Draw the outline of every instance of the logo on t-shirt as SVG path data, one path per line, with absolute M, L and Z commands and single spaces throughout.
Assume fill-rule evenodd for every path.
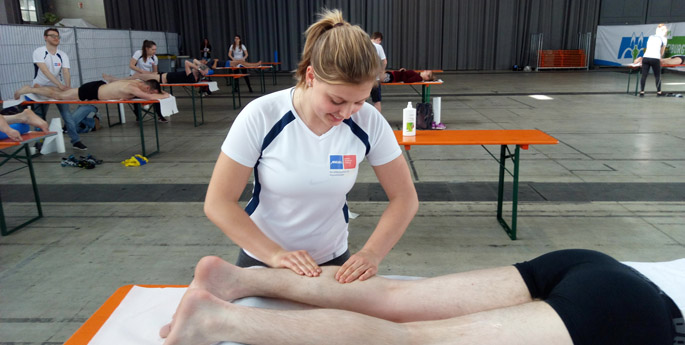
M 60 67 L 61 65 L 61 63 L 59 62 L 55 62 L 54 65 L 56 67 Z
M 355 169 L 356 167 L 356 155 L 330 155 L 329 157 L 330 169 L 332 174 L 339 174 L 344 172 L 344 170 Z

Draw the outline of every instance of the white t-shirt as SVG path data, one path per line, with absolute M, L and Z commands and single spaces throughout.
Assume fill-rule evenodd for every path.
M 662 36 L 650 35 L 648 39 L 645 52 L 643 55 L 644 58 L 650 58 L 661 59 L 661 50 L 662 46 L 667 46 L 667 38 Z
M 346 196 L 355 183 L 361 161 L 366 157 L 372 166 L 386 164 L 401 155 L 401 151 L 390 126 L 381 114 L 369 104 L 364 104 L 362 108 L 349 119 L 320 136 L 313 133 L 299 117 L 292 105 L 292 94 L 294 89 L 290 88 L 261 97 L 248 104 L 235 120 L 222 146 L 222 152 L 235 161 L 245 166 L 254 168 L 255 179 L 252 198 L 246 208 L 247 213 L 264 234 L 287 250 L 306 250 L 317 263 L 327 262 L 347 251 L 348 223 L 348 212 Z
M 381 45 L 374 42 L 372 42 L 374 45 L 376 49 L 377 53 L 380 58 L 381 61 L 386 59 L 386 56 L 383 48 Z
M 137 50 L 132 57 L 136 62 L 135 66 L 145 71 L 152 72 L 154 65 L 158 65 L 158 59 L 156 55 L 147 58 L 147 61 L 143 61 L 142 54 L 142 50 Z M 130 71 L 130 75 L 133 75 L 139 72 L 131 69 Z
M 49 52 L 45 45 L 34 50 L 33 55 L 33 61 L 35 69 L 33 83 L 43 86 L 57 86 L 52 83 L 45 74 L 41 71 L 36 63 L 45 63 L 50 73 L 63 83 L 64 83 L 61 73 L 62 68 L 69 69 L 70 67 L 69 59 L 66 53 L 58 49 L 54 55 Z
M 655 284 L 673 300 L 680 310 L 685 312 L 685 258 L 667 262 L 622 262 L 625 264 L 637 270 L 645 276 Z
M 244 52 L 246 49 L 245 45 L 242 45 L 241 43 L 242 50 L 238 49 L 234 49 L 234 45 L 232 44 L 229 49 L 233 51 L 233 60 L 244 60 Z

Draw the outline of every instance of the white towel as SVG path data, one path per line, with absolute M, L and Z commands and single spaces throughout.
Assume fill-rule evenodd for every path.
M 216 81 L 206 81 L 204 82 L 200 82 L 197 84 L 203 84 L 208 86 L 209 90 L 210 91 L 212 92 L 219 91 L 219 89 Z
M 168 117 L 179 112 L 177 106 L 175 97 L 171 95 L 168 96 L 170 97 L 163 99 L 159 99 L 162 114 L 164 117 Z

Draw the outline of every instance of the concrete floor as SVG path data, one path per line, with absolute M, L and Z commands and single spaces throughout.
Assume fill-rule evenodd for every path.
M 419 213 L 399 243 L 382 263 L 380 274 L 429 276 L 513 263 L 559 248 L 584 248 L 600 250 L 625 261 L 662 261 L 685 257 L 685 105 L 685 98 L 655 97 L 652 75 L 646 89 L 652 93 L 643 98 L 625 94 L 627 74 L 616 70 L 596 71 L 548 71 L 536 73 L 446 73 L 441 76 L 446 84 L 433 88 L 432 96 L 442 96 L 442 120 L 449 129 L 540 129 L 559 139 L 558 146 L 534 146 L 522 152 L 521 181 L 540 197 L 519 204 L 519 239 L 511 242 L 495 219 L 495 202 L 477 195 L 459 199 L 437 197 L 421 203 Z M 126 284 L 182 284 L 190 282 L 195 263 L 205 255 L 217 255 L 234 262 L 238 249 L 202 213 L 202 196 L 225 135 L 238 112 L 232 109 L 227 86 L 205 100 L 205 125 L 193 128 L 190 98 L 178 98 L 180 113 L 172 116 L 169 124 L 160 124 L 161 153 L 151 157 L 148 165 L 129 169 L 118 163 L 141 151 L 138 127 L 129 111 L 126 124 L 82 135 L 89 152 L 106 162 L 93 170 L 60 167 L 59 160 L 67 154 L 51 154 L 35 158 L 36 174 L 42 189 L 44 218 L 11 235 L 0 238 L 0 344 L 62 344 L 119 287 Z M 492 185 L 497 180 L 497 165 L 481 147 L 414 147 L 407 155 L 419 190 L 428 190 L 437 183 L 466 189 Z M 362 191 L 350 201 L 351 210 L 362 215 L 350 222 L 350 246 L 353 251 L 363 246 L 386 204 Z M 34 205 L 16 196 L 18 190 L 28 190 L 28 173 L 25 168 L 2 176 L 3 207 L 11 225 L 33 213 Z M 384 87 L 383 113 L 395 129 L 401 125 L 401 110 L 408 100 L 420 100 L 408 87 Z M 663 90 L 685 93 L 685 76 L 675 73 L 664 74 Z M 369 165 L 362 164 L 357 185 L 377 188 L 377 182 Z M 268 92 L 292 85 L 292 78 L 283 73 L 274 87 L 267 78 Z M 529 94 L 547 94 L 552 100 L 535 100 Z M 670 197 L 653 191 L 665 189 L 672 192 Z M 0 173 L 19 166 L 9 162 Z M 245 94 L 243 104 L 257 95 Z M 49 116 L 59 116 L 54 106 Z M 152 122 L 144 125 L 150 134 Z

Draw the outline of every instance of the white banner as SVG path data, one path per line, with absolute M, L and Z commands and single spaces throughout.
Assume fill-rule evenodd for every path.
M 643 56 L 649 36 L 654 35 L 658 24 L 648 24 L 644 25 L 598 26 L 595 49 L 594 64 L 608 66 L 618 66 L 632 63 L 635 58 Z M 676 55 L 685 55 L 685 23 L 680 22 L 678 23 L 668 23 L 667 26 L 669 30 L 667 35 L 668 41 L 667 47 L 664 57 Z

